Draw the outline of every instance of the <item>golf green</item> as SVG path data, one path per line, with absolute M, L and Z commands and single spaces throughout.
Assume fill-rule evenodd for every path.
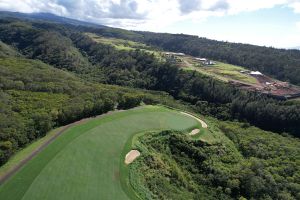
M 195 119 L 172 110 L 163 107 L 155 106 L 145 106 L 126 111 L 118 112 L 98 118 L 92 119 L 82 124 L 76 125 L 67 130 L 30 161 L 5 183 L 0 186 L 0 199 L 7 200 L 15 199 L 34 200 L 65 199 L 63 200 L 88 199 L 129 199 L 125 191 L 123 191 L 120 180 L 120 163 L 125 161 L 121 156 L 123 149 L 128 139 L 133 135 L 140 132 L 165 129 L 184 130 L 199 126 L 199 123 Z

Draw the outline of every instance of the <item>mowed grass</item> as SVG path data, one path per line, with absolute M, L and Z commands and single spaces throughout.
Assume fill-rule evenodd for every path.
M 161 107 L 155 106 L 147 106 L 139 108 L 104 116 L 100 118 L 93 119 L 83 124 L 75 126 L 69 129 L 24 166 L 22 169 L 0 187 L 0 199 L 10 200 L 15 199 L 33 200 L 38 199 L 66 199 L 128 199 L 127 195 L 128 191 L 123 191 L 120 180 L 120 167 L 124 159 L 121 155 L 126 143 L 134 134 L 147 131 L 168 129 L 179 130 L 189 130 L 194 127 L 198 127 L 199 123 L 193 118 L 183 115 L 176 111 Z
M 55 136 L 56 133 L 62 129 L 62 127 L 50 131 L 45 137 L 44 137 L 36 141 L 35 141 L 28 146 L 26 148 L 19 151 L 11 158 L 10 157 L 9 161 L 2 166 L 1 165 L 0 172 L 0 176 L 2 176 L 17 165 L 23 160 L 31 154 L 34 150 L 39 148 L 41 146 L 48 140 Z
M 205 66 L 202 65 L 193 60 L 191 57 L 185 57 L 183 58 L 186 62 L 184 63 L 189 63 L 185 68 L 185 69 L 190 70 L 194 70 L 204 74 L 215 78 L 225 82 L 232 80 L 240 81 L 245 83 L 254 84 L 258 83 L 256 79 L 253 77 L 249 75 L 240 72 L 246 70 L 245 68 L 238 66 L 220 62 L 216 62 L 216 64 L 215 65 Z

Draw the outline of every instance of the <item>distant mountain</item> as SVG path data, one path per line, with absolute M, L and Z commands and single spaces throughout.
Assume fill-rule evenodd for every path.
M 86 26 L 96 28 L 101 28 L 105 27 L 105 26 L 93 23 L 81 21 L 64 17 L 59 16 L 49 13 L 24 13 L 14 12 L 4 11 L 0 11 L 0 19 L 2 18 L 6 18 L 8 17 L 25 19 L 30 20 L 42 20 L 46 21 L 59 23 L 64 24 L 70 24 L 80 26 Z

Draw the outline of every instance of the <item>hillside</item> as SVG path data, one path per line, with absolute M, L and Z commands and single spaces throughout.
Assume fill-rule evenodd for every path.
M 197 57 L 205 57 L 211 59 L 225 62 L 230 64 L 242 66 L 254 71 L 258 70 L 266 74 L 283 81 L 288 81 L 294 84 L 300 85 L 300 68 L 299 63 L 300 51 L 295 49 L 285 50 L 287 49 L 277 49 L 270 47 L 265 47 L 246 44 L 217 41 L 190 35 L 178 34 L 157 33 L 136 31 L 129 31 L 122 29 L 112 28 L 71 19 L 60 17 L 50 14 L 45 13 L 27 14 L 7 12 L 2 11 L 0 14 L 0 19 L 11 18 L 27 19 L 31 21 L 44 20 L 52 22 L 61 23 L 71 28 L 85 32 L 89 32 L 99 34 L 108 37 L 127 39 L 140 42 L 156 47 L 160 48 L 166 51 L 182 52 Z
M 26 15 L 13 13 L 0 13 L 0 199 L 14 200 L 25 199 L 122 199 L 282 199 L 287 200 L 300 198 L 300 149 L 300 103 L 296 100 L 280 100 L 266 93 L 237 86 L 231 82 L 236 81 L 248 84 L 258 84 L 259 79 L 240 71 L 259 70 L 271 76 L 270 80 L 290 80 L 297 85 L 299 52 L 247 45 L 219 42 L 193 36 L 136 32 L 106 27 L 100 27 L 45 14 Z M 212 60 L 211 66 L 196 61 L 199 56 Z M 172 56 L 175 52 L 185 52 L 180 57 Z M 280 58 L 284 58 L 284 66 Z
M 70 24 L 78 26 L 85 26 L 97 28 L 105 27 L 105 26 L 97 24 L 86 22 L 81 21 L 73 19 L 62 17 L 49 13 L 25 13 L 15 12 L 1 11 L 0 14 L 0 18 L 16 18 L 30 20 L 35 21 L 37 20 L 51 22 L 65 24 Z
M 69 72 L 59 70 L 41 62 L 23 58 L 8 57 L 4 58 L 0 58 L 0 79 L 1 123 L 0 128 L 1 148 L 0 161 L 1 165 L 5 163 L 10 156 L 18 150 L 22 148 L 32 141 L 43 136 L 54 127 L 60 126 L 80 119 L 84 117 L 94 116 L 112 110 L 118 105 L 119 108 L 129 108 L 138 105 L 141 101 L 150 102 L 172 102 L 173 99 L 164 94 L 137 90 L 107 85 L 93 84 L 85 81 L 75 76 Z
M 145 135 L 140 136 L 134 140 L 133 147 L 137 149 L 141 150 L 141 156 L 137 161 L 133 163 L 130 169 L 130 174 L 132 184 L 135 189 L 143 199 L 259 199 L 298 199 L 297 193 L 299 184 L 295 176 L 290 177 L 286 172 L 289 168 L 294 176 L 299 170 L 299 161 L 295 160 L 299 155 L 299 141 L 289 138 L 282 137 L 272 133 L 262 131 L 253 127 L 245 127 L 244 125 L 233 123 L 221 123 L 219 127 L 223 130 L 218 132 L 214 128 L 214 133 L 218 138 L 218 140 L 214 139 L 209 143 L 204 140 L 192 140 L 186 135 L 181 132 L 170 131 L 149 133 Z M 285 182 L 287 178 L 296 182 L 290 184 Z M 281 165 L 286 162 L 286 166 Z
M 143 36 L 143 41 L 147 44 L 159 47 L 169 51 L 182 52 L 197 57 L 203 57 L 226 62 L 232 64 L 242 66 L 254 71 L 258 70 L 266 74 L 283 81 L 287 81 L 299 85 L 300 83 L 300 66 L 299 64 L 300 50 L 293 50 L 277 49 L 269 47 L 263 47 L 252 45 L 235 43 L 223 42 L 201 38 L 194 36 L 178 34 L 178 35 L 154 33 L 148 32 L 136 32 Z
M 92 33 L 94 28 L 78 26 L 57 24 L 38 21 L 25 21 L 14 19 L 2 19 L 0 22 L 0 38 L 5 44 L 14 46 L 21 54 L 30 59 L 38 59 L 57 68 L 67 70 L 72 72 L 84 79 L 91 82 L 117 85 L 152 90 L 165 91 L 171 95 L 176 99 L 195 105 L 200 112 L 216 117 L 223 120 L 231 120 L 236 119 L 250 123 L 264 129 L 279 132 L 288 132 L 299 136 L 300 117 L 299 113 L 300 105 L 296 103 L 286 103 L 255 92 L 246 92 L 242 89 L 229 85 L 212 77 L 190 71 L 183 70 L 161 58 L 160 53 L 153 47 L 142 47 L 149 49 L 141 50 L 141 45 L 137 48 L 126 49 L 117 47 L 106 42 L 114 40 L 97 41 L 85 33 Z M 127 35 L 125 36 L 135 37 L 134 33 L 117 29 L 103 29 L 95 29 L 99 32 L 97 37 L 111 38 L 106 35 L 117 36 Z M 143 45 L 139 43 L 127 40 L 128 44 Z M 261 113 L 258 116 L 253 113 Z

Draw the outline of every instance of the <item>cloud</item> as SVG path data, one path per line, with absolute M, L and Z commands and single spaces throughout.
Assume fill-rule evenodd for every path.
M 179 7 L 180 10 L 182 14 L 187 14 L 192 12 L 198 10 L 201 4 L 201 1 L 197 0 L 188 0 L 190 1 L 182 0 L 178 0 L 180 6 Z
M 300 21 L 299 21 L 297 23 L 296 21 L 296 26 L 297 28 L 299 32 L 300 30 Z
M 219 0 L 221 1 L 216 2 L 215 5 L 214 5 L 209 9 L 212 11 L 223 10 L 227 10 L 229 9 L 229 5 L 227 1 Z
M 138 10 L 138 5 L 137 1 L 131 0 L 121 0 L 120 3 L 116 3 L 112 2 L 112 3 L 109 7 L 109 13 L 108 17 L 110 18 L 119 19 L 135 19 L 139 20 L 140 19 L 144 19 L 147 13 L 138 13 L 137 8 Z
M 207 19 L 209 17 L 214 16 L 235 15 L 244 12 L 249 12 L 267 8 L 271 8 L 278 5 L 287 6 L 293 9 L 295 13 L 300 13 L 300 4 L 298 0 L 253 0 L 249 1 L 241 0 L 13 0 L 0 0 L 0 10 L 16 11 L 29 13 L 32 12 L 47 12 L 67 17 L 100 23 L 105 25 L 109 25 L 132 29 L 140 29 L 151 30 L 166 26 L 179 21 L 189 19 L 199 21 Z
M 290 8 L 291 6 L 292 10 L 293 8 L 295 13 L 300 13 L 300 2 L 295 2 L 297 1 L 294 2 L 290 4 L 289 5 Z

